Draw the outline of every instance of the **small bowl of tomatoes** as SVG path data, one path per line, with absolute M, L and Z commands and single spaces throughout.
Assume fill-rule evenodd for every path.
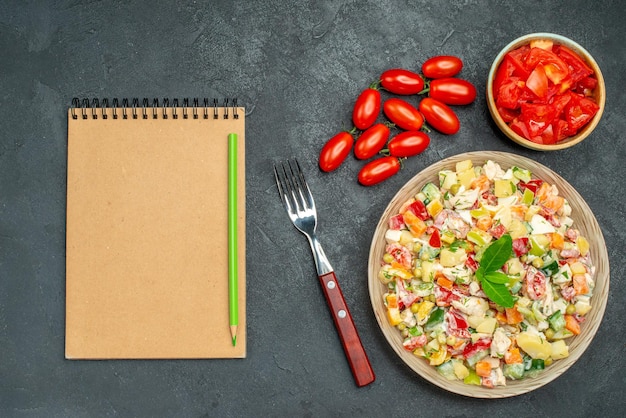
M 564 149 L 575 145 L 587 138 L 597 125 L 604 110 L 606 93 L 604 80 L 600 68 L 590 53 L 577 43 L 563 36 L 550 33 L 533 33 L 519 38 L 509 43 L 496 57 L 489 72 L 487 83 L 487 102 L 489 110 L 497 126 L 508 138 L 525 147 L 536 150 L 547 151 Z

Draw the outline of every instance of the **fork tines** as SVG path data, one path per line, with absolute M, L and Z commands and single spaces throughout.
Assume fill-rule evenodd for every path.
M 276 181 L 281 198 L 288 212 L 300 209 L 314 208 L 314 202 L 309 188 L 297 159 L 284 161 L 274 166 L 274 172 Z M 296 205 L 292 208 L 292 203 Z

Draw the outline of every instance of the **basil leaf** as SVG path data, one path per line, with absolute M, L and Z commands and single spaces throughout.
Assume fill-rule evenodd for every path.
M 485 272 L 483 268 L 481 267 L 480 267 L 476 270 L 475 274 L 476 278 L 479 282 L 482 282 L 484 280 L 485 276 Z
M 504 234 L 500 238 L 489 245 L 485 250 L 481 258 L 480 267 L 486 272 L 492 272 L 500 269 L 511 256 L 512 250 L 512 240 L 510 234 Z
M 506 284 L 510 282 L 510 281 L 509 277 L 505 274 L 501 272 L 497 271 L 492 271 L 488 272 L 484 275 L 485 279 L 491 282 L 491 283 L 500 284 Z
M 506 308 L 510 308 L 514 306 L 515 301 L 513 297 L 507 287 L 503 284 L 493 283 L 488 280 L 484 280 L 482 283 L 482 288 L 484 292 L 487 296 L 491 300 L 498 305 Z

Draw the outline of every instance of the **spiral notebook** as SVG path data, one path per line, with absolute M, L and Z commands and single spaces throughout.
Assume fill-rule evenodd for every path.
M 246 356 L 245 203 L 245 110 L 230 99 L 222 103 L 194 100 L 143 100 L 101 101 L 75 98 L 68 112 L 66 271 L 66 359 L 133 359 L 242 358 Z M 237 171 L 238 219 L 239 321 L 236 346 L 232 344 L 229 325 L 228 282 L 228 136 L 231 132 L 238 135 Z

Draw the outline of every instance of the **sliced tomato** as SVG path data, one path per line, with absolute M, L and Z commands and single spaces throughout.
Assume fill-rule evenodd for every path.
M 519 107 L 524 84 L 519 77 L 510 77 L 500 85 L 496 95 L 496 103 L 498 107 L 510 109 L 515 109 Z
M 555 47 L 556 54 L 567 64 L 570 74 L 571 79 L 574 84 L 584 78 L 593 74 L 593 69 L 587 65 L 585 61 L 580 58 L 580 56 L 570 49 L 563 45 L 559 45 Z
M 540 48 L 531 48 L 526 58 L 525 63 L 528 69 L 533 69 L 540 65 L 544 68 L 547 78 L 555 84 L 559 84 L 571 74 L 566 63 L 554 53 Z
M 547 75 L 543 66 L 537 66 L 530 74 L 525 84 L 526 88 L 533 92 L 538 98 L 546 98 L 548 91 L 548 79 Z
M 525 63 L 525 59 L 531 48 L 527 44 L 521 47 L 509 52 L 506 54 L 514 67 L 514 72 L 510 75 L 519 77 L 523 79 L 527 78 L 532 68 L 529 69 Z
M 550 126 L 555 116 L 554 106 L 550 105 L 526 103 L 522 103 L 521 110 L 520 120 L 524 122 L 531 137 L 541 135 L 542 132 Z
M 565 114 L 565 119 L 568 125 L 568 130 L 571 131 L 576 132 L 589 122 L 595 115 L 599 109 L 599 105 L 589 98 L 582 97 L 574 93 L 569 93 L 571 97 L 564 110 Z
M 498 111 L 504 122 L 507 123 L 511 122 L 515 119 L 519 117 L 520 113 L 518 109 L 507 109 L 502 107 L 498 107 Z

